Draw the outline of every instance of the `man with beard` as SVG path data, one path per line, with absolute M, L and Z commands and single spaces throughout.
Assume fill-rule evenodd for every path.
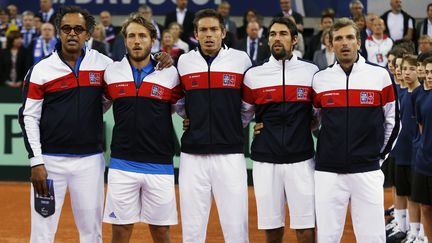
M 136 15 L 129 18 L 123 25 L 122 30 L 128 54 L 119 62 L 115 62 L 107 67 L 104 78 L 107 85 L 106 93 L 108 98 L 113 100 L 113 110 L 115 123 L 111 147 L 111 156 L 108 180 L 107 201 L 103 221 L 112 224 L 112 243 L 129 242 L 134 224 L 138 222 L 148 223 L 154 243 L 170 243 L 169 225 L 177 224 L 177 215 L 174 182 L 174 168 L 173 164 L 174 146 L 174 131 L 171 117 L 173 104 L 178 100 L 180 88 L 178 75 L 176 69 L 172 67 L 155 72 L 156 63 L 150 58 L 150 51 L 155 42 L 157 34 L 153 24 L 140 15 Z
M 330 39 L 334 49 L 337 62 L 333 65 L 315 74 L 312 82 L 314 107 L 318 109 L 321 119 L 321 128 L 317 145 L 315 173 L 315 200 L 318 242 L 322 243 L 339 242 L 342 236 L 347 208 L 350 202 L 352 219 L 357 242 L 386 242 L 384 215 L 383 174 L 379 167 L 392 148 L 398 134 L 399 126 L 399 112 L 393 84 L 387 70 L 381 67 L 367 63 L 363 57 L 358 54 L 360 47 L 360 32 L 357 26 L 353 21 L 346 18 L 341 18 L 330 28 Z
M 311 88 L 313 75 L 319 70 L 315 65 L 301 60 L 292 51 L 297 40 L 297 28 L 291 20 L 281 17 L 275 17 L 269 27 L 269 44 L 272 54 L 268 62 L 250 69 L 245 74 L 243 89 L 243 106 L 246 110 L 250 121 L 255 110 L 256 123 L 260 123 L 261 129 L 252 143 L 253 177 L 258 215 L 258 228 L 266 230 L 266 242 L 283 242 L 285 218 L 285 202 L 288 203 L 290 215 L 290 228 L 295 229 L 298 242 L 309 243 L 315 242 L 314 237 L 315 218 L 314 195 L 314 181 L 313 177 L 314 167 L 314 151 L 311 130 L 311 122 L 313 117 Z
M 36 64 L 30 69 L 26 77 L 23 91 L 24 103 L 20 110 L 20 122 L 26 147 L 29 153 L 31 169 L 31 179 L 33 186 L 31 190 L 31 231 L 30 242 L 53 242 L 66 192 L 69 190 L 73 212 L 81 243 L 93 243 L 102 242 L 102 216 L 104 188 L 104 175 L 105 163 L 102 151 L 103 74 L 106 66 L 113 61 L 98 52 L 85 47 L 85 43 L 90 37 L 95 25 L 95 21 L 88 11 L 74 6 L 62 7 L 55 20 L 55 24 L 60 40 L 53 53 Z
M 212 193 L 217 205 L 225 242 L 230 243 L 248 243 L 248 198 L 246 164 L 243 152 L 244 144 L 241 113 L 241 86 L 244 72 L 252 65 L 248 55 L 244 52 L 226 47 L 222 42 L 226 32 L 223 17 L 213 9 L 204 9 L 197 13 L 194 21 L 195 35 L 199 42 L 199 47 L 181 56 L 178 62 L 178 69 L 185 92 L 184 110 L 178 113 L 191 122 L 182 137 L 179 174 L 180 204 L 182 220 L 183 242 L 205 243 L 207 223 L 212 201 Z

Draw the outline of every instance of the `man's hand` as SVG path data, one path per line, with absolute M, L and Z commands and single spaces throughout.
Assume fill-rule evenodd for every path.
M 320 122 L 318 118 L 319 117 L 313 116 L 311 122 L 311 131 L 314 131 L 318 129 L 320 125 Z
M 254 137 L 260 134 L 261 129 L 265 128 L 264 127 L 263 123 L 262 122 L 260 123 L 256 123 L 254 126 Z
M 185 131 L 189 129 L 190 124 L 190 120 L 188 119 L 184 119 L 183 122 L 183 131 Z
M 169 54 L 165 52 L 158 52 L 160 53 L 156 53 L 154 56 L 155 59 L 158 63 L 156 67 L 157 70 L 161 70 L 165 68 L 171 67 L 173 64 L 173 60 Z
M 42 165 L 38 165 L 31 168 L 31 181 L 33 185 L 35 192 L 40 195 L 45 196 L 45 197 L 49 195 L 49 193 L 46 180 L 47 178 L 47 172 L 45 167 L 42 163 Z

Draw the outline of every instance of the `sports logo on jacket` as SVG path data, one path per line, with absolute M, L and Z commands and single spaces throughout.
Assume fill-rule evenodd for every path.
M 164 90 L 161 88 L 155 85 L 153 85 L 151 89 L 151 96 L 159 98 L 162 98 Z
M 64 89 L 68 88 L 68 84 L 66 80 L 62 80 L 60 84 L 60 87 Z
M 192 88 L 193 87 L 197 87 L 198 85 L 198 81 L 194 79 L 193 79 L 191 83 Z
M 225 86 L 234 87 L 236 83 L 236 79 L 235 75 L 228 74 L 224 74 L 223 77 L 223 86 Z
M 374 93 L 372 92 L 360 92 L 360 104 L 373 104 L 374 102 Z
M 100 73 L 96 73 L 90 72 L 89 75 L 89 83 L 92 85 L 100 85 L 101 83 Z
M 307 100 L 308 96 L 308 90 L 305 88 L 297 88 L 297 100 Z

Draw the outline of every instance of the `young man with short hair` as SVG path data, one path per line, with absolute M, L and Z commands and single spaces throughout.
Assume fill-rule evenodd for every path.
M 111 156 L 108 180 L 107 200 L 103 222 L 112 223 L 112 243 L 129 242 L 135 222 L 143 222 L 149 224 L 150 231 L 154 242 L 163 243 L 170 243 L 169 225 L 177 224 L 177 214 L 175 194 L 173 157 L 174 153 L 174 131 L 171 117 L 173 104 L 180 98 L 180 89 L 177 71 L 173 66 L 159 71 L 155 70 L 156 64 L 150 57 L 151 49 L 156 39 L 156 30 L 150 21 L 139 15 L 131 16 L 123 25 L 122 30 L 128 54 L 119 62 L 115 62 L 107 67 L 104 77 L 107 86 L 106 91 L 107 97 L 113 101 L 113 110 L 115 123 L 111 147 Z
M 182 137 L 179 174 L 180 204 L 182 220 L 183 242 L 205 242 L 207 223 L 213 195 L 217 205 L 225 242 L 230 243 L 248 243 L 248 198 L 246 164 L 244 156 L 244 143 L 241 111 L 241 87 L 244 72 L 252 65 L 248 55 L 244 52 L 226 47 L 222 42 L 226 32 L 223 17 L 213 9 L 205 9 L 198 12 L 194 20 L 194 33 L 199 45 L 196 49 L 180 56 L 177 67 L 185 93 L 184 110 L 178 113 L 183 117 L 189 119 L 190 124 Z

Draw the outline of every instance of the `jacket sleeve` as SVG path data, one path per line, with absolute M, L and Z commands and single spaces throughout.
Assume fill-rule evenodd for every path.
M 178 114 L 183 118 L 186 118 L 184 103 L 185 99 L 184 98 L 184 92 L 182 84 L 180 82 L 179 76 L 176 70 L 175 75 L 175 85 L 172 89 L 171 94 L 172 113 L 176 112 Z
M 44 164 L 42 156 L 42 152 L 40 138 L 40 129 L 39 125 L 41 117 L 42 111 L 42 107 L 44 99 L 44 88 L 42 84 L 38 84 L 31 81 L 33 76 L 33 69 L 34 68 L 30 69 L 25 78 L 23 89 L 23 102 L 22 106 L 19 111 L 19 121 L 22 131 L 24 139 L 25 147 L 28 152 L 28 156 L 32 167 L 37 165 Z
M 107 112 L 109 110 L 113 103 L 112 98 L 109 93 L 108 84 L 107 84 L 104 79 L 103 84 L 103 91 L 104 91 L 102 95 L 102 101 L 103 113 Z
M 252 119 L 254 115 L 255 109 L 255 104 L 254 106 L 255 100 L 253 92 L 253 91 L 248 85 L 248 78 L 246 73 L 242 87 L 242 98 L 241 111 L 241 115 L 243 127 L 246 127 L 248 124 Z
M 401 126 L 399 112 L 399 105 L 398 103 L 396 87 L 394 83 L 391 79 L 388 73 L 386 73 L 383 84 L 383 88 L 381 92 L 381 103 L 384 115 L 384 138 L 383 145 L 381 149 L 381 159 L 386 159 L 389 153 L 395 145 Z

